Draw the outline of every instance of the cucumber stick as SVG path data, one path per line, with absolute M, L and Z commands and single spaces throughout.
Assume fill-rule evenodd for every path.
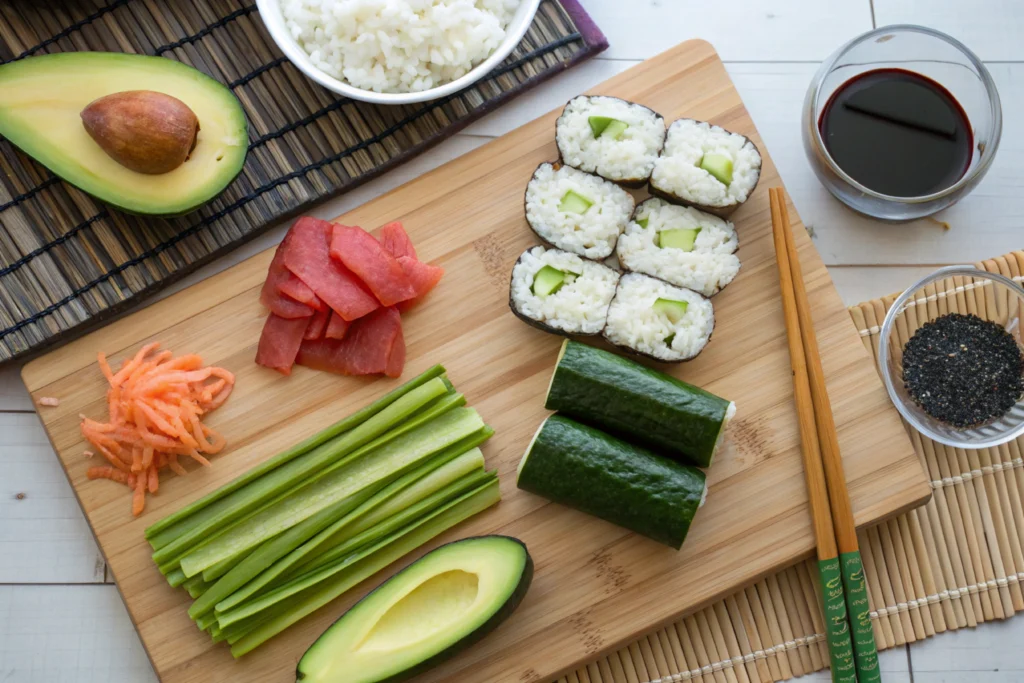
M 247 548 L 251 548 L 335 503 L 393 475 L 406 471 L 433 454 L 484 428 L 484 423 L 473 409 L 456 408 L 398 437 L 320 478 L 265 511 L 246 520 L 229 534 L 221 535 L 182 558 L 181 567 L 186 576 L 192 576 L 206 568 Z
M 444 488 L 382 523 L 343 543 L 337 553 L 333 552 L 323 558 L 313 567 L 248 601 L 237 602 L 229 608 L 218 605 L 218 622 L 223 628 L 253 616 L 258 612 L 337 572 L 342 568 L 365 556 L 374 549 L 382 547 L 381 539 L 392 539 L 404 529 L 410 528 L 439 513 L 467 494 L 471 493 L 497 477 L 495 472 L 485 472 L 482 468 L 468 474 Z
M 321 554 L 323 550 L 330 550 L 332 545 L 342 544 L 366 527 L 362 522 L 369 517 L 378 518 L 382 509 L 395 510 L 394 501 L 399 501 L 398 511 L 408 508 L 413 502 L 406 502 L 409 489 L 420 489 L 420 483 L 426 483 L 434 487 L 429 492 L 442 488 L 461 476 L 476 470 L 482 471 L 484 466 L 483 456 L 478 448 L 462 454 L 443 452 L 382 489 L 349 513 L 344 515 L 273 563 L 263 560 L 258 564 L 259 571 L 250 576 L 243 585 L 236 586 L 227 597 L 219 596 L 215 607 L 218 612 L 228 611 L 240 604 L 307 559 Z
M 225 533 L 227 524 L 238 521 L 275 498 L 286 497 L 294 486 L 308 483 L 311 477 L 324 477 L 332 467 L 340 466 L 360 453 L 360 449 L 395 437 L 406 423 L 413 423 L 422 415 L 414 415 L 433 401 L 450 393 L 448 387 L 441 378 L 434 378 L 401 398 L 357 427 L 287 463 L 210 505 L 149 541 L 155 547 L 171 534 L 180 533 L 177 537 L 157 549 L 153 554 L 154 561 L 161 565 L 180 557 L 204 543 L 212 542 L 214 532 Z
M 295 600 L 287 603 L 288 610 L 259 624 L 235 642 L 231 649 L 232 656 L 239 657 L 257 647 L 305 616 L 315 611 L 377 572 L 451 527 L 498 502 L 501 496 L 496 478 L 478 489 L 454 501 L 431 517 L 420 522 L 399 538 L 361 560 L 341 571 L 330 579 L 314 586 L 298 595 Z
M 733 403 L 701 389 L 617 355 L 567 339 L 563 345 L 547 396 L 545 407 L 562 413 L 579 421 L 645 446 L 670 457 L 701 467 L 709 466 L 735 408 Z
M 213 584 L 193 604 L 188 611 L 190 618 L 195 619 L 213 610 L 215 604 L 248 583 L 268 565 L 288 553 L 308 539 L 337 521 L 349 518 L 353 511 L 359 508 L 379 490 L 380 486 L 368 488 L 333 504 L 268 540 L 254 550 Z M 231 557 L 237 557 L 237 552 Z
M 341 434 L 357 427 L 408 393 L 435 378 L 443 376 L 445 369 L 440 365 L 435 365 L 423 373 L 355 413 L 249 470 L 231 482 L 153 524 L 145 530 L 145 538 L 151 539 L 197 513 L 200 510 L 243 487 L 270 471 L 309 451 Z
M 693 518 L 704 497 L 706 477 L 701 470 L 658 455 L 641 447 L 632 445 L 561 415 L 553 415 L 546 420 L 536 434 L 520 464 L 517 482 L 519 488 L 617 524 L 677 549 L 682 546 Z
M 318 570 L 341 559 L 347 555 L 371 544 L 377 539 L 394 531 L 454 499 L 484 483 L 496 475 L 481 469 L 465 475 L 456 481 L 396 514 L 383 520 L 353 536 L 336 546 L 312 563 L 303 567 L 298 577 Z

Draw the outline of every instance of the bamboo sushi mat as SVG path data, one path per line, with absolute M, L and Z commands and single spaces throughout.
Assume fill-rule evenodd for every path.
M 956 450 L 910 432 L 914 445 L 932 480 L 933 496 L 929 504 L 858 533 L 866 572 L 875 638 L 879 649 L 887 649 L 949 631 L 1009 617 L 1024 609 L 1024 458 L 1024 437 L 993 449 Z M 706 683 L 761 683 L 784 680 L 825 668 L 828 664 L 816 569 L 810 560 L 773 575 L 647 636 L 560 679 L 560 683 L 677 683 L 683 681 Z M 927 307 L 928 316 L 907 314 L 908 323 L 948 312 L 971 313 L 994 305 L 1008 308 L 990 289 L 947 279 L 927 292 L 927 296 L 910 305 Z M 880 325 L 897 294 L 850 307 L 853 322 L 876 362 Z M 984 262 L 977 267 L 1024 282 L 1024 250 Z M 915 328 L 899 333 L 902 346 Z
M 341 98 L 309 81 L 282 55 L 267 33 L 252 0 L 68 0 L 45 2 L 0 0 L 0 63 L 51 52 L 94 50 L 158 55 L 190 64 L 229 86 L 240 99 L 249 119 L 250 149 L 242 173 L 218 199 L 185 216 L 169 219 L 130 216 L 104 206 L 57 178 L 0 137 L 0 364 L 75 336 L 259 233 L 274 223 L 328 197 L 339 194 L 411 158 L 539 82 L 605 49 L 608 42 L 576 0 L 543 0 L 528 33 L 507 60 L 477 84 L 454 95 L 412 106 L 377 106 Z

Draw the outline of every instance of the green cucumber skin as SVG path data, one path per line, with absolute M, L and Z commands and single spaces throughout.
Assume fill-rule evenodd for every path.
M 681 548 L 703 495 L 706 475 L 700 470 L 660 456 L 643 448 L 629 444 L 564 416 L 554 414 L 543 424 L 530 449 L 517 481 L 519 488 L 614 523 L 677 549 Z
M 701 389 L 612 353 L 572 341 L 567 341 L 564 352 L 556 367 L 545 406 L 581 421 L 700 467 L 710 466 L 730 402 Z

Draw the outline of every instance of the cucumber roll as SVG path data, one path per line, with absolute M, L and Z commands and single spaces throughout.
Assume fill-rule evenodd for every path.
M 759 180 L 762 159 L 756 146 L 744 136 L 705 122 L 680 118 L 669 126 L 664 147 L 654 166 L 649 185 L 650 192 L 671 202 L 689 205 L 718 214 L 728 213 L 747 200 Z
M 701 470 L 669 460 L 641 447 L 632 445 L 556 413 L 546 420 L 535 435 L 519 465 L 517 483 L 519 488 L 626 528 L 677 549 L 682 546 L 698 507 L 703 503 L 706 491 L 705 475 Z
M 656 159 L 665 141 L 666 127 L 663 117 L 647 107 L 617 98 L 605 96 L 580 96 L 570 100 L 556 123 L 556 141 L 562 161 L 568 165 L 599 176 L 627 187 L 641 187 L 649 179 Z
M 735 404 L 697 387 L 609 352 L 568 340 L 563 345 L 548 391 L 545 408 L 563 413 L 583 422 L 644 445 L 668 456 L 702 467 L 708 467 L 720 445 L 728 423 L 735 414 Z
M 617 255 L 621 266 L 627 270 L 654 276 L 674 285 L 695 290 L 706 296 L 712 296 L 733 280 L 739 272 L 740 262 L 736 254 L 738 243 L 736 231 L 732 223 L 714 215 L 689 207 L 676 206 L 656 197 L 640 203 L 617 245 Z
M 605 326 L 609 306 L 619 278 L 619 273 L 603 264 L 587 260 L 565 251 L 537 246 L 529 249 L 520 256 L 513 269 L 510 286 L 510 306 L 514 314 L 529 324 L 546 331 L 558 334 L 599 335 Z
M 682 362 L 696 357 L 704 348 L 710 339 L 714 326 L 714 313 L 711 301 L 693 290 L 671 285 L 662 280 L 637 273 L 625 273 L 620 279 L 608 311 L 606 326 L 602 335 L 612 344 L 631 352 L 664 362 Z
M 529 225 L 540 238 L 559 248 L 590 259 L 603 260 L 612 254 L 619 236 L 630 219 L 635 203 L 632 195 L 617 185 L 594 175 L 560 164 L 543 163 L 537 169 L 528 184 L 525 197 L 525 213 Z

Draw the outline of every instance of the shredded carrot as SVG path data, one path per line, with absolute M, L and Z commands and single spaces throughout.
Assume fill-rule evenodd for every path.
M 146 494 L 159 492 L 159 471 L 166 468 L 182 476 L 188 472 L 179 461 L 179 456 L 187 456 L 204 466 L 211 464 L 204 454 L 218 454 L 227 444 L 223 436 L 202 422 L 202 416 L 217 408 L 226 401 L 234 386 L 235 376 L 224 368 L 204 367 L 200 355 L 188 354 L 176 357 L 169 351 L 156 352 L 160 345 L 153 343 L 144 346 L 133 356 L 124 360 L 116 372 L 111 367 L 105 354 L 99 353 L 98 364 L 109 385 L 107 396 L 108 422 L 101 422 L 81 415 L 81 432 L 86 439 L 111 465 L 92 467 L 86 472 L 89 479 L 109 479 L 126 485 L 132 492 L 132 514 L 137 516 L 144 511 Z M 40 405 L 57 405 L 57 400 L 40 399 Z M 93 451 L 85 451 L 89 458 Z

